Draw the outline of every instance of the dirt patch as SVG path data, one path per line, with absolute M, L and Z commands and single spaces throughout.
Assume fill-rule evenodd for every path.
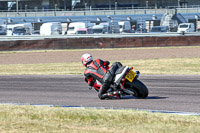
M 28 52 L 22 53 L 0 54 L 0 64 L 30 64 L 49 63 L 53 63 L 76 62 L 80 61 L 81 55 L 88 52 L 92 54 L 94 58 L 94 59 L 99 58 L 105 60 L 119 60 L 140 59 L 145 59 L 166 58 L 175 58 L 196 57 L 200 57 L 200 47 L 187 47 L 181 48 L 175 47 L 177 48 L 173 48 L 149 49 L 132 49 L 112 50 L 103 49 L 105 50 L 83 51 L 54 51 L 48 52 L 50 51 L 44 52 Z

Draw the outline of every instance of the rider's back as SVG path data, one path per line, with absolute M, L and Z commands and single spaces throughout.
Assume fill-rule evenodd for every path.
M 103 66 L 105 66 L 110 63 L 108 61 L 104 61 L 100 59 L 96 59 L 98 60 L 90 61 L 92 62 L 88 63 L 84 73 L 85 76 L 89 78 L 89 77 L 93 77 L 94 78 L 102 83 L 103 82 L 103 78 L 104 76 L 107 72 L 107 69 Z

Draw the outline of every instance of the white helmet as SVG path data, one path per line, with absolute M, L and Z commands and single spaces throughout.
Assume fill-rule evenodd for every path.
M 81 58 L 82 63 L 85 67 L 87 63 L 94 60 L 93 59 L 93 58 L 91 54 L 87 53 L 85 54 L 83 54 Z

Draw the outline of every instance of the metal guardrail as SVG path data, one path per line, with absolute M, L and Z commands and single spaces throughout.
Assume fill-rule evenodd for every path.
M 6 12 L 0 12 L 0 17 L 33 17 L 50 16 L 88 16 L 95 15 L 93 16 L 100 15 L 127 15 L 144 14 L 162 14 L 166 12 L 166 9 L 130 9 L 128 10 L 96 10 L 78 11 L 57 11 L 39 12 Z M 173 9 L 168 9 L 171 10 Z
M 200 32 L 190 32 L 183 34 L 175 32 L 167 32 L 165 33 L 135 33 L 117 34 L 96 34 L 74 35 L 58 35 L 42 36 L 38 35 L 38 36 L 27 35 L 21 36 L 0 36 L 0 41 L 8 41 L 25 40 L 37 40 L 50 39 L 54 38 L 58 39 L 75 38 L 114 38 L 131 37 L 168 37 L 185 36 L 200 36 Z
M 69 7 L 65 9 L 54 8 L 50 9 L 41 9 L 35 8 L 29 9 L 28 10 L 26 6 L 25 9 L 11 10 L 0 10 L 0 12 L 45 12 L 60 11 L 91 11 L 106 10 L 127 10 L 142 9 L 148 10 L 149 9 L 164 9 L 162 10 L 169 9 L 175 9 L 180 8 L 184 9 L 191 8 L 200 8 L 200 5 L 187 5 L 187 7 L 173 6 L 168 6 L 161 8 L 157 8 L 157 6 L 153 6 L 137 7 L 133 6 L 129 7 L 122 7 L 118 6 L 112 7 L 114 6 L 102 8 L 96 8 L 89 6 L 87 6 L 83 8 L 75 8 L 71 10 L 68 9 L 71 7 Z
M 172 13 L 172 14 L 176 12 L 177 13 L 200 13 L 200 8 L 177 8 L 173 9 L 135 9 L 117 10 L 93 10 L 75 11 L 52 11 L 34 12 L 0 12 L 0 17 L 36 17 L 53 16 L 90 16 L 95 15 L 93 16 L 102 15 L 128 15 L 145 14 L 157 14 Z

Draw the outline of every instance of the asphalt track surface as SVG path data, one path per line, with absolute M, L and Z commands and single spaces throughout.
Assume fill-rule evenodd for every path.
M 126 96 L 121 99 L 101 100 L 97 97 L 97 92 L 94 90 L 89 90 L 87 85 L 83 80 L 83 76 L 77 75 L 53 76 L 55 75 L 47 76 L 30 76 L 0 76 L 0 103 L 30 104 L 54 105 L 58 106 L 87 107 L 93 107 L 116 108 L 123 108 L 145 110 L 161 110 L 174 111 L 189 112 L 200 113 L 200 76 L 178 76 L 146 75 L 140 76 L 140 80 L 148 87 L 149 91 L 149 96 L 145 99 L 137 99 L 132 96 Z

